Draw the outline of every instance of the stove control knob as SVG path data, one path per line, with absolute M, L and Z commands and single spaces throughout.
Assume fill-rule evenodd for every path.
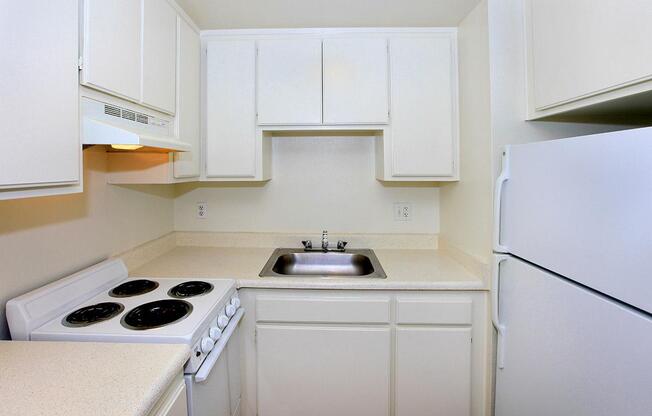
M 201 350 L 204 354 L 208 354 L 213 348 L 214 346 L 214 342 L 211 338 L 207 337 L 206 337 L 201 340 Z
M 217 327 L 212 327 L 211 329 L 210 327 L 209 334 L 210 338 L 214 341 L 216 341 L 221 337 L 222 333 L 221 329 Z
M 236 295 L 231 298 L 231 302 L 229 303 L 234 306 L 236 310 L 240 307 L 241 303 L 239 297 Z
M 234 316 L 236 312 L 236 308 L 234 305 L 228 304 L 225 309 L 226 313 L 227 316 L 230 317 Z
M 223 329 L 228 325 L 229 319 L 226 315 L 220 315 L 217 320 L 218 327 L 221 329 Z

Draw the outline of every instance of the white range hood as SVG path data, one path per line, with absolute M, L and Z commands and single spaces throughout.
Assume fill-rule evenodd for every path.
M 81 101 L 82 111 L 82 144 L 87 145 L 110 145 L 112 149 L 121 151 L 125 150 L 147 152 L 182 152 L 191 150 L 190 145 L 179 140 L 174 137 L 172 122 L 146 114 L 111 104 L 83 97 Z

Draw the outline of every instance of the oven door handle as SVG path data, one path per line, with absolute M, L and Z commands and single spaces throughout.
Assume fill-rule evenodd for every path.
M 240 307 L 223 332 L 221 336 L 197 372 L 194 378 L 194 381 L 200 383 L 206 381 L 209 376 L 212 369 L 220 357 L 230 338 L 235 331 L 240 321 L 244 314 L 244 308 Z

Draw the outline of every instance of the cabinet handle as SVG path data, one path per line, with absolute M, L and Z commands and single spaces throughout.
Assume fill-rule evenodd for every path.
M 509 156 L 511 147 L 507 146 L 503 149 L 502 156 L 502 170 L 496 181 L 494 192 L 494 197 L 493 248 L 494 251 L 500 253 L 506 253 L 509 251 L 507 247 L 501 244 L 500 240 L 501 224 L 501 203 L 503 187 L 505 183 L 510 177 Z

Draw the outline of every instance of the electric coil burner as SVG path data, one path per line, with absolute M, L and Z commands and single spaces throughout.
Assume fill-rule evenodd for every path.
M 130 280 L 112 289 L 108 294 L 112 297 L 127 297 L 139 295 L 147 293 L 152 291 L 156 289 L 160 284 L 151 280 L 143 279 L 139 279 L 137 280 Z
M 192 311 L 192 305 L 187 301 L 172 299 L 166 299 L 146 303 L 134 308 L 125 314 L 121 322 L 124 327 L 135 330 L 144 330 L 162 327 L 178 321 L 188 316 Z
M 112 302 L 103 302 L 80 308 L 67 315 L 63 321 L 63 325 L 70 327 L 83 327 L 107 320 L 119 314 L 124 310 L 124 306 L 118 303 Z
M 207 282 L 201 281 L 187 281 L 179 284 L 173 287 L 168 291 L 168 295 L 174 298 L 179 298 L 179 299 L 202 295 L 209 293 L 213 290 L 213 285 Z

